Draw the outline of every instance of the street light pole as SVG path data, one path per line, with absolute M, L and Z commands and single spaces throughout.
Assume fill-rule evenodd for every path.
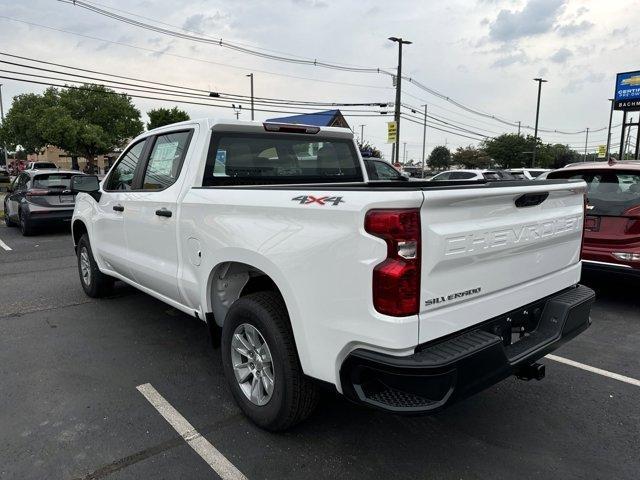
M 0 84 L 0 119 L 3 126 L 4 124 L 4 113 L 3 109 L 2 90 L 2 84 Z M 5 167 L 7 165 L 8 161 L 6 143 L 3 143 L 4 163 Z
M 540 105 L 541 89 L 542 83 L 547 82 L 547 80 L 540 78 L 535 78 L 534 81 L 538 82 L 538 89 L 537 102 L 535 123 L 534 136 L 534 142 L 532 158 L 531 167 L 535 167 L 536 154 L 537 148 L 538 135 L 538 131 L 539 113 Z
M 360 124 L 361 132 L 360 139 L 361 145 L 364 145 L 364 126 L 365 128 L 366 124 Z
M 614 99 L 609 99 L 611 104 L 610 111 L 607 139 L 606 150 L 606 161 L 609 161 L 609 156 L 611 140 L 611 135 L 612 117 L 614 109 Z
M 250 83 L 251 103 L 251 119 L 253 122 L 254 118 L 254 75 L 255 74 L 251 73 L 247 75 L 246 76 L 250 78 Z
M 412 42 L 396 37 L 389 37 L 388 40 L 398 43 L 398 63 L 396 81 L 396 90 L 395 109 L 394 118 L 396 125 L 396 140 L 393 151 L 395 155 L 396 162 L 399 162 L 400 119 L 401 97 L 402 64 L 402 50 L 403 44 L 412 44 Z
M 423 131 L 422 154 L 421 179 L 422 178 L 424 178 L 425 165 L 426 143 L 426 136 L 427 114 L 427 104 L 425 104 L 424 107 L 424 116 Z
M 518 121 L 518 136 L 522 135 L 521 134 L 521 121 Z
M 406 164 L 407 159 L 406 158 L 406 147 L 407 143 L 405 142 L 403 142 L 403 164 Z
M 589 127 L 587 127 L 586 130 L 585 146 L 584 153 L 584 162 L 588 161 L 587 160 L 587 147 L 589 132 Z

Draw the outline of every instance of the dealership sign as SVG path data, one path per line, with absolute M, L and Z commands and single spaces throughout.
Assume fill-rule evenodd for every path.
M 616 78 L 615 101 L 615 110 L 640 110 L 640 71 L 633 71 L 635 72 L 618 73 Z

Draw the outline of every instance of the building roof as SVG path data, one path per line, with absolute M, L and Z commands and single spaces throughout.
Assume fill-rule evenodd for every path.
M 349 128 L 340 111 L 341 110 L 330 110 L 284 117 L 272 118 L 267 120 L 267 122 L 287 123 L 320 126 L 336 126 Z

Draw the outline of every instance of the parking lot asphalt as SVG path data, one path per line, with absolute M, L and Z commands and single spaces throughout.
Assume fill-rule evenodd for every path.
M 118 285 L 111 299 L 94 300 L 84 296 L 78 279 L 75 256 L 70 236 L 65 229 L 32 237 L 22 237 L 17 229 L 1 226 L 0 238 L 11 250 L 0 250 L 0 478 L 51 479 L 218 478 L 212 469 L 165 420 L 135 387 L 150 383 L 196 430 L 249 479 L 387 478 L 391 479 L 424 478 L 481 479 L 490 478 L 637 479 L 640 468 L 640 387 L 547 359 L 547 378 L 537 383 L 509 379 L 434 416 L 399 417 L 356 406 L 328 391 L 312 418 L 286 433 L 272 434 L 259 430 L 241 415 L 227 388 L 217 351 L 211 349 L 203 324 L 128 286 Z M 585 279 L 598 292 L 590 329 L 554 353 L 558 356 L 640 380 L 640 298 L 637 283 L 611 277 Z

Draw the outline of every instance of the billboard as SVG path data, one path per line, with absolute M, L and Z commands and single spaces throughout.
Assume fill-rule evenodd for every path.
M 387 143 L 395 143 L 397 140 L 397 125 L 395 121 L 390 121 L 392 122 L 387 122 Z
M 618 73 L 616 79 L 616 84 L 614 100 L 614 108 L 617 110 L 640 110 L 640 71 L 635 71 L 633 72 Z

